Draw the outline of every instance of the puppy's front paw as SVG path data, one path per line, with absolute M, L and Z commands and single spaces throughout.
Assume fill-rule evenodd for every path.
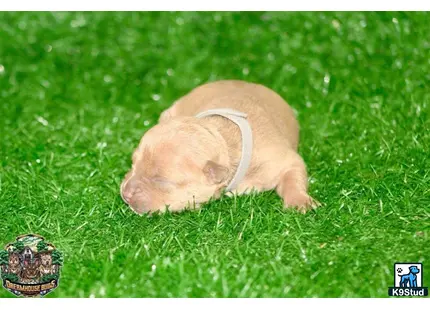
M 293 193 L 290 193 L 284 200 L 284 204 L 286 208 L 294 208 L 300 212 L 302 213 L 306 213 L 307 211 L 315 209 L 322 205 L 316 200 L 315 200 L 305 192 L 301 191 Z

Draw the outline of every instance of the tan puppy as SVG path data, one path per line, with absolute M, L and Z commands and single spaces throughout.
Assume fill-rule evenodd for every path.
M 121 184 L 121 195 L 126 203 L 137 213 L 163 211 L 167 208 L 172 211 L 180 211 L 187 207 L 194 208 L 213 197 L 218 198 L 234 176 L 241 157 L 242 134 L 239 128 L 230 120 L 221 116 L 211 116 L 197 119 L 196 114 L 212 109 L 227 108 L 236 110 L 247 114 L 247 119 L 252 129 L 253 143 L 251 163 L 244 178 L 233 192 L 237 194 L 245 193 L 251 190 L 264 191 L 276 188 L 277 193 L 283 198 L 286 207 L 295 207 L 303 212 L 319 205 L 307 193 L 307 177 L 305 164 L 297 152 L 299 133 L 299 128 L 292 109 L 279 95 L 264 86 L 240 81 L 218 81 L 200 86 L 175 102 L 173 106 L 163 112 L 158 123 L 143 136 L 132 157 L 132 168 Z

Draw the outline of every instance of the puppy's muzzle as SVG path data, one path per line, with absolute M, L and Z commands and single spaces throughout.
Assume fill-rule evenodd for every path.
M 142 185 L 140 181 L 136 178 L 132 177 L 127 180 L 124 181 L 121 185 L 121 196 L 125 203 L 130 204 L 128 205 L 132 204 L 134 196 L 142 192 Z

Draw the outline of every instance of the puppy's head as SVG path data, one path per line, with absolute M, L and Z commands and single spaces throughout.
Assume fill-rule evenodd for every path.
M 160 124 L 153 127 L 143 136 L 138 147 L 135 151 L 132 158 L 132 168 L 125 177 L 121 185 L 121 195 L 124 201 L 137 213 L 164 211 L 168 208 L 172 211 L 177 211 L 188 207 L 193 208 L 204 202 L 208 201 L 212 196 L 218 196 L 229 179 L 229 161 L 226 143 L 217 132 L 211 131 L 203 125 L 204 120 L 190 117 L 185 117 Z

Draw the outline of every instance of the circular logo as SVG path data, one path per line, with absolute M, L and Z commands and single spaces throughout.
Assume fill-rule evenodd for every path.
M 53 244 L 48 242 L 41 236 L 33 234 L 28 234 L 17 237 L 15 241 L 6 245 L 4 250 L 0 250 L 0 268 L 3 287 L 15 295 L 25 297 L 32 297 L 43 296 L 54 290 L 58 286 L 59 282 L 60 270 L 63 263 L 63 256 L 61 252 L 57 250 Z

